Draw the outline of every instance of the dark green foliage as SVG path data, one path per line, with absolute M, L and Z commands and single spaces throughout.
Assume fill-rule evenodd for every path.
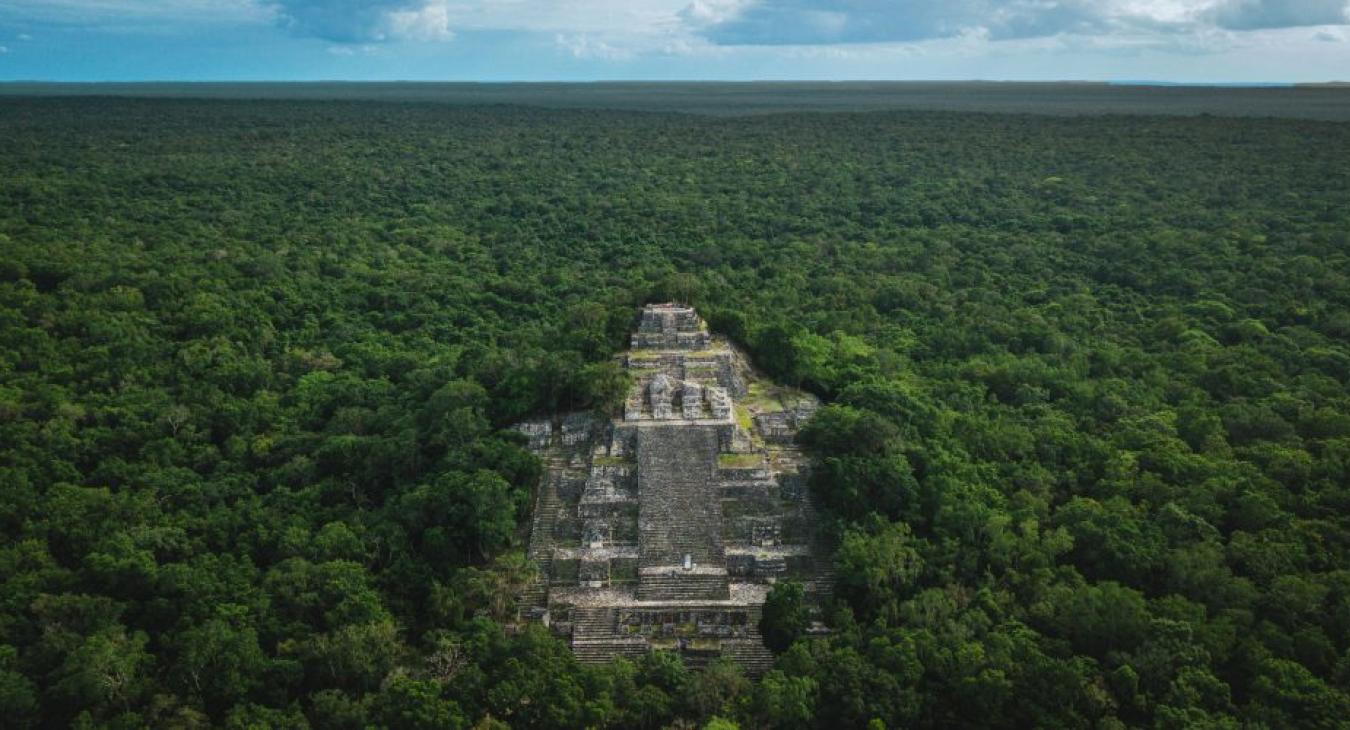
M 767 596 L 759 626 L 766 645 L 775 652 L 782 652 L 804 633 L 809 623 L 809 614 L 805 601 L 804 587 L 798 582 L 788 580 L 775 584 Z
M 804 446 L 818 452 L 835 456 L 873 457 L 884 454 L 898 434 L 898 429 L 891 421 L 870 410 L 842 405 L 829 405 L 820 409 L 800 432 L 799 439 Z
M 1350 491 L 1350 129 L 1343 124 L 1269 119 L 1014 116 L 943 113 L 803 114 L 740 118 L 407 104 L 11 99 L 0 107 L 0 710 L 6 727 L 653 727 L 732 720 L 744 727 L 1338 727 L 1350 712 Z M 797 639 L 806 618 L 790 586 L 775 590 L 764 628 L 781 652 L 774 670 L 754 684 L 727 664 L 691 673 L 671 654 L 584 668 L 542 627 L 507 632 L 513 597 L 533 573 L 520 548 L 540 467 L 507 424 L 558 409 L 615 408 L 626 386 L 612 362 L 644 300 L 691 300 L 771 374 L 829 399 L 802 436 L 819 461 L 811 482 L 836 545 L 837 602 L 823 611 L 831 637 Z
M 812 486 L 821 504 L 838 516 L 856 521 L 873 514 L 896 519 L 903 518 L 918 519 L 920 507 L 917 482 L 910 463 L 899 449 L 898 428 L 889 420 L 870 410 L 843 405 L 831 405 L 822 408 L 803 429 L 800 437 L 803 444 L 820 458 L 812 477 Z

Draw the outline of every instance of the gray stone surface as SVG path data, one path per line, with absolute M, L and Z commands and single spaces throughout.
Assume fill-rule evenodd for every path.
M 715 430 L 705 426 L 669 426 L 641 430 L 638 440 L 638 468 L 639 528 L 642 568 L 674 567 L 682 564 L 684 556 L 691 556 L 694 563 L 701 566 L 718 564 L 724 557 L 722 548 L 720 498 L 714 483 L 717 461 L 717 440 Z

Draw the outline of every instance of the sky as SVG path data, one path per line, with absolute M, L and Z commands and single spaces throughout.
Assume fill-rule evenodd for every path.
M 887 79 L 904 80 L 1148 80 L 1206 83 L 1350 81 L 1350 0 L 0 0 L 0 80 L 79 81 L 419 80 L 494 81 Z

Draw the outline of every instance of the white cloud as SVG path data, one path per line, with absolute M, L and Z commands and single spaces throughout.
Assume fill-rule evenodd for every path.
M 259 0 L 270 4 L 280 25 L 296 35 L 321 38 L 330 41 L 349 44 L 394 41 L 444 41 L 453 38 L 449 6 L 446 0 Z
M 424 7 L 390 11 L 384 18 L 386 36 L 395 39 L 403 39 L 428 42 L 433 41 L 447 41 L 453 39 L 454 34 L 451 28 L 449 10 L 445 3 L 427 3 Z
M 755 46 L 861 44 L 918 42 L 954 37 L 984 29 L 994 41 L 1073 35 L 1104 38 L 1116 36 L 1136 38 L 1152 36 L 1156 39 L 1220 29 L 1241 31 L 1315 25 L 1350 23 L 1348 0 L 945 0 L 941 3 L 923 0 L 695 0 L 678 14 L 692 30 L 719 44 Z
M 584 34 L 571 35 L 559 34 L 555 36 L 555 44 L 577 59 L 598 59 L 610 61 L 628 60 L 636 56 L 635 49 L 613 45 L 597 37 Z
M 736 16 L 746 7 L 753 4 L 753 0 L 696 0 L 679 11 L 680 17 L 693 24 L 702 25 L 709 25 L 728 21 Z
M 655 52 L 669 44 L 677 36 L 692 36 L 687 23 L 679 17 L 680 10 L 689 4 L 689 0 L 452 0 L 446 3 L 450 26 L 462 33 L 478 31 L 513 32 L 551 38 L 560 46 L 603 44 L 614 48 L 631 49 L 642 47 Z M 711 0 L 722 4 L 729 0 Z M 565 40 L 558 44 L 559 35 Z

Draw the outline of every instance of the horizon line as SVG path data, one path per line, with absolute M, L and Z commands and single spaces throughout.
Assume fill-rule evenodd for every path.
M 190 84 L 214 85 L 225 84 L 253 85 L 272 84 L 454 84 L 474 85 L 528 84 L 565 84 L 588 85 L 619 84 L 774 84 L 985 84 L 1163 86 L 1190 87 L 1274 87 L 1313 86 L 1350 86 L 1350 80 L 1334 79 L 1315 81 L 1255 80 L 1203 81 L 1152 79 L 1004 79 L 982 78 L 950 79 L 880 79 L 872 78 L 798 79 L 643 79 L 639 78 L 591 79 L 443 79 L 439 80 L 317 78 L 313 79 L 91 79 L 84 80 L 18 79 L 0 79 L 0 85 L 89 85 Z

